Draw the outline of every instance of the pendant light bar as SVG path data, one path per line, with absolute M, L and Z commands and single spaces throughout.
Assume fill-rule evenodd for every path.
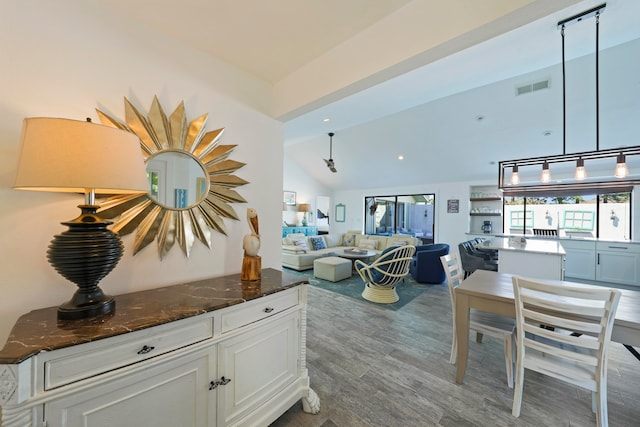
M 571 188 L 573 190 L 586 190 L 593 188 L 618 187 L 622 185 L 640 185 L 640 146 L 600 150 L 599 131 L 599 19 L 607 4 L 604 3 L 558 22 L 557 27 L 561 30 L 562 42 L 562 83 L 563 121 L 562 154 L 499 162 L 499 188 L 504 191 L 525 193 L 534 189 L 539 192 L 554 191 Z M 566 154 L 566 83 L 565 60 L 565 30 L 567 26 L 578 23 L 591 18 L 595 18 L 595 70 L 596 116 L 595 130 L 596 134 L 596 151 Z M 587 177 L 585 162 L 595 167 L 593 177 Z M 532 166 L 543 169 L 532 176 L 528 169 Z M 608 163 L 610 159 L 613 174 L 602 170 Z M 636 160 L 630 163 L 633 170 L 630 175 L 627 160 L 632 157 Z M 550 165 L 554 167 L 554 180 L 551 179 Z M 507 182 L 504 175 L 510 171 L 512 176 Z M 575 174 L 567 175 L 572 164 Z M 519 168 L 523 168 L 523 173 L 519 173 Z
M 569 25 L 575 24 L 587 19 L 594 17 L 599 14 L 603 13 L 606 6 L 606 2 L 600 5 L 588 10 L 582 12 L 578 14 L 562 20 L 557 23 L 557 28 L 560 29 L 564 26 L 565 27 Z

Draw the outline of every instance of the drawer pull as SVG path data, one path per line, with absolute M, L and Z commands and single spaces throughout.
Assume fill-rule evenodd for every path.
M 608 248 L 613 249 L 622 249 L 627 250 L 628 248 L 629 247 L 619 246 L 608 246 Z
M 270 313 L 275 309 L 271 307 L 268 307 L 263 310 L 266 313 Z
M 136 353 L 140 355 L 145 354 L 146 354 L 154 350 L 156 348 L 153 346 L 149 346 L 145 345 Z

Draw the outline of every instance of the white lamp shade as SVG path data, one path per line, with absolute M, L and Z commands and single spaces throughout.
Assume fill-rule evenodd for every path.
M 59 192 L 76 192 L 83 193 L 88 189 L 100 194 L 145 193 L 149 191 L 144 160 L 138 137 L 132 133 L 112 127 L 89 122 L 58 118 L 26 118 L 23 123 L 19 160 L 14 188 L 24 190 Z

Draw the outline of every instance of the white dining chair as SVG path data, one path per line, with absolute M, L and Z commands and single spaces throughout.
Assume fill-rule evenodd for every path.
M 516 308 L 517 346 L 517 362 L 512 413 L 516 418 L 520 415 L 522 400 L 525 368 L 541 373 L 591 391 L 592 395 L 592 409 L 596 414 L 597 426 L 604 427 L 608 425 L 607 402 L 607 355 L 615 314 L 620 296 L 620 291 L 603 287 L 572 286 L 552 283 L 514 276 L 513 283 Z
M 486 335 L 503 340 L 505 363 L 508 387 L 513 388 L 513 380 L 515 332 L 515 321 L 511 318 L 490 313 L 473 310 L 470 310 L 469 329 L 476 332 L 476 341 L 481 343 L 483 335 Z M 457 359 L 456 314 L 455 288 L 463 281 L 464 273 L 458 258 L 454 252 L 440 257 L 441 262 L 445 271 L 450 295 L 453 319 L 453 328 L 452 345 L 450 359 L 450 364 L 455 364 Z

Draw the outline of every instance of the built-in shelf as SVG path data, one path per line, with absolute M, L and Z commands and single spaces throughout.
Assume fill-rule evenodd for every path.
M 469 199 L 469 230 L 474 231 L 479 230 L 479 234 L 503 233 L 502 217 L 503 206 L 501 194 L 497 186 L 487 185 L 470 186 Z
M 499 201 L 503 200 L 499 197 L 489 197 L 485 198 L 470 198 L 470 201 L 474 202 L 479 201 Z

